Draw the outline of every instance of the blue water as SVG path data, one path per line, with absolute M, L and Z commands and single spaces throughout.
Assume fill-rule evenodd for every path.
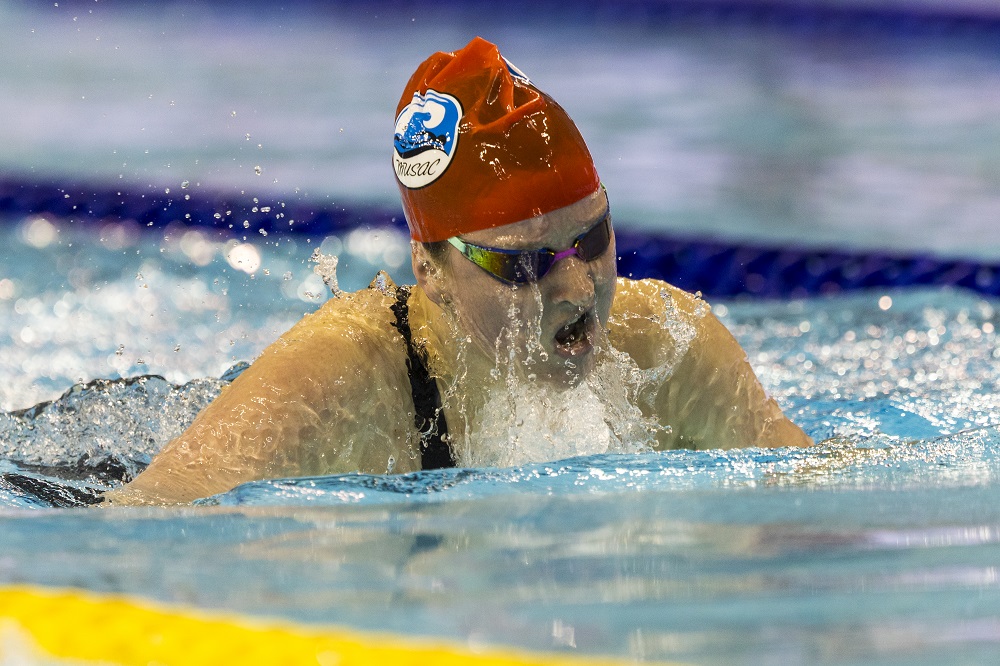
M 790 302 L 713 301 L 714 310 L 741 341 L 766 387 L 819 444 L 809 449 L 679 452 L 587 457 L 508 469 L 442 470 L 399 476 L 354 475 L 255 482 L 182 509 L 48 509 L 31 493 L 0 487 L 0 580 L 126 593 L 186 604 L 315 622 L 447 637 L 470 645 L 492 644 L 705 663 L 937 663 L 987 660 L 1000 642 L 1000 588 L 995 555 L 1000 532 L 1000 425 L 997 419 L 997 302 L 964 291 L 879 291 Z M 0 470 L 43 480 L 80 459 L 78 488 L 102 487 L 89 464 L 111 461 L 136 471 L 220 389 L 221 373 L 176 382 L 158 378 L 82 386 L 36 410 L 10 412 L 0 418 Z M 285 284 L 308 278 L 311 268 L 301 245 L 263 245 L 262 262 L 290 266 L 295 278 L 253 281 L 218 254 L 189 280 L 208 285 L 228 279 L 234 320 L 276 322 L 313 306 Z M 126 311 L 138 307 L 146 295 L 128 266 L 101 286 L 122 295 Z M 345 250 L 339 275 L 346 284 L 363 283 L 371 266 Z M 194 283 L 166 281 L 159 292 L 168 316 L 198 317 L 170 305 Z M 77 241 L 66 251 L 85 264 L 109 251 L 100 241 Z M 57 276 L 31 296 L 51 308 L 65 289 Z M 196 352 L 213 359 L 218 349 L 190 341 L 169 359 Z M 161 273 L 171 275 L 184 263 L 156 250 Z M 251 313 L 238 308 L 245 289 L 259 290 Z M 57 267 L 63 246 L 56 242 L 44 249 Z M 134 335 L 154 337 L 158 325 L 147 328 L 134 323 Z M 218 310 L 200 314 L 210 322 Z
M 430 52 L 460 48 L 476 33 L 499 44 L 506 56 L 567 108 L 587 139 L 615 208 L 616 220 L 645 228 L 769 243 L 942 253 L 993 260 L 1000 258 L 1000 244 L 993 223 L 1000 211 L 997 143 L 1000 130 L 1000 66 L 994 40 L 963 29 L 920 38 L 860 30 L 799 31 L 712 21 L 711 10 L 699 22 L 646 23 L 639 12 L 600 11 L 552 0 L 538 4 L 534 11 L 493 11 L 456 1 L 415 8 L 357 2 L 224 5 L 185 2 L 139 3 L 127 10 L 110 3 L 28 3 L 0 0 L 0 118 L 0 175 L 14 173 L 76 185 L 90 181 L 179 192 L 183 182 L 196 189 L 353 203 L 398 204 L 397 188 L 386 162 L 396 103 L 410 73 Z M 916 9 L 996 16 L 996 8 L 982 0 L 911 0 Z M 818 0 L 804 5 L 865 6 L 867 0 Z
M 53 509 L 32 493 L 0 484 L 0 583 L 64 585 L 269 616 L 445 637 L 473 645 L 492 644 L 705 663 L 963 663 L 991 661 L 1000 641 L 1000 481 L 999 302 L 957 290 L 896 290 L 785 302 L 710 300 L 715 312 L 740 340 L 766 388 L 819 444 L 811 449 L 684 452 L 589 457 L 509 469 L 448 470 L 393 477 L 361 475 L 257 482 L 182 509 Z M 733 28 L 578 24 L 554 31 L 551 24 L 497 19 L 482 30 L 568 106 L 590 140 L 621 224 L 760 241 L 926 251 L 996 260 L 998 235 L 996 50 L 960 36 L 933 42 L 857 37 L 822 38 Z M 126 13 L 101 4 L 34 7 L 0 2 L 3 30 L 2 173 L 184 191 L 185 187 L 384 204 L 396 196 L 377 129 L 390 126 L 395 94 L 413 63 L 432 49 L 457 47 L 480 25 L 467 16 L 432 22 L 346 11 L 231 16 L 190 4 Z M 227 369 L 254 356 L 327 294 L 309 259 L 315 249 L 340 256 L 340 287 L 361 289 L 380 267 L 407 283 L 406 239 L 390 229 L 364 229 L 331 237 L 221 236 L 177 226 L 150 232 L 125 219 L 89 225 L 50 216 L 0 220 L 0 472 L 85 490 L 116 484 L 103 470 L 137 471 L 221 389 Z

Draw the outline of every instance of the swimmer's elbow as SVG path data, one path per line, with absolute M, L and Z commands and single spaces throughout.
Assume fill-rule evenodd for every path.
M 198 496 L 183 497 L 174 493 L 168 493 L 150 492 L 146 490 L 134 487 L 130 484 L 104 493 L 100 508 L 118 507 L 187 505 L 191 503 Z
M 98 506 L 102 508 L 129 506 L 146 506 L 159 504 L 141 492 L 128 486 L 124 486 L 104 493 L 102 501 Z
M 767 422 L 761 435 L 758 446 L 770 448 L 795 447 L 806 447 L 811 446 L 815 443 L 804 431 L 785 416 L 781 416 Z

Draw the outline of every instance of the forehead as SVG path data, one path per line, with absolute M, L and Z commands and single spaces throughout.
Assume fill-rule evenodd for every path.
M 599 222 L 607 214 L 608 204 L 603 188 L 599 188 L 596 192 L 572 204 L 540 216 L 499 227 L 463 234 L 462 238 L 467 242 L 486 246 L 510 249 L 568 246 L 577 236 Z

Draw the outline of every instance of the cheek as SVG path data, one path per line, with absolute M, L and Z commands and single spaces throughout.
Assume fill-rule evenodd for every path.
M 453 296 L 451 307 L 453 314 L 464 332 L 470 334 L 485 348 L 492 350 L 503 329 L 508 326 L 510 312 L 512 305 L 517 305 L 516 297 L 510 290 L 475 266 L 470 263 L 468 267 L 462 266 L 452 273 Z
M 474 296 L 466 301 L 467 311 L 470 316 L 467 326 L 473 329 L 474 334 L 484 351 L 491 355 L 496 353 L 498 340 L 503 348 L 511 344 L 519 348 L 525 344 L 531 345 L 528 340 L 537 338 L 542 325 L 541 305 L 538 289 L 527 285 L 513 288 L 501 284 L 490 278 L 491 285 L 476 292 Z
M 613 302 L 617 279 L 617 260 L 615 238 L 612 234 L 611 244 L 603 257 L 597 260 L 597 265 L 593 273 L 598 304 L 599 316 L 606 325 Z

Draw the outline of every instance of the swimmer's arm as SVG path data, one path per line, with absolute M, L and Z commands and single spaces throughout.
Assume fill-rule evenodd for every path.
M 638 291 L 646 303 L 653 285 L 660 291 L 665 290 L 681 317 L 693 326 L 693 336 L 687 349 L 677 361 L 673 371 L 655 394 L 654 407 L 661 421 L 669 424 L 670 430 L 659 438 L 661 448 L 732 448 L 752 446 L 772 447 L 812 445 L 812 440 L 783 414 L 779 406 L 762 387 L 740 345 L 704 302 L 688 293 L 662 282 L 645 280 Z M 647 345 L 644 350 L 633 341 L 640 366 L 653 364 L 656 345 Z M 667 327 L 659 344 L 669 351 L 677 344 Z M 639 302 L 633 302 L 633 306 L 641 309 Z M 655 336 L 647 329 L 647 336 Z
M 675 415 L 677 445 L 699 449 L 714 448 L 808 446 L 814 442 L 785 416 L 776 401 L 767 394 L 755 374 L 744 351 L 732 335 L 710 310 L 696 324 L 697 333 L 688 351 L 679 364 L 661 399 L 668 413 Z
M 359 471 L 385 474 L 390 456 L 394 458 L 394 472 L 420 468 L 408 451 L 406 421 L 396 423 L 399 414 L 406 415 L 406 407 L 393 409 L 395 387 L 401 380 L 378 369 L 406 366 L 397 358 L 382 359 L 386 346 L 355 330 L 330 331 L 301 324 L 273 344 L 216 399 L 196 419 L 184 433 L 167 444 L 145 471 L 125 487 L 107 494 L 110 504 L 150 504 L 183 503 L 225 491 L 250 480 Z M 404 369 L 401 382 L 408 387 Z

